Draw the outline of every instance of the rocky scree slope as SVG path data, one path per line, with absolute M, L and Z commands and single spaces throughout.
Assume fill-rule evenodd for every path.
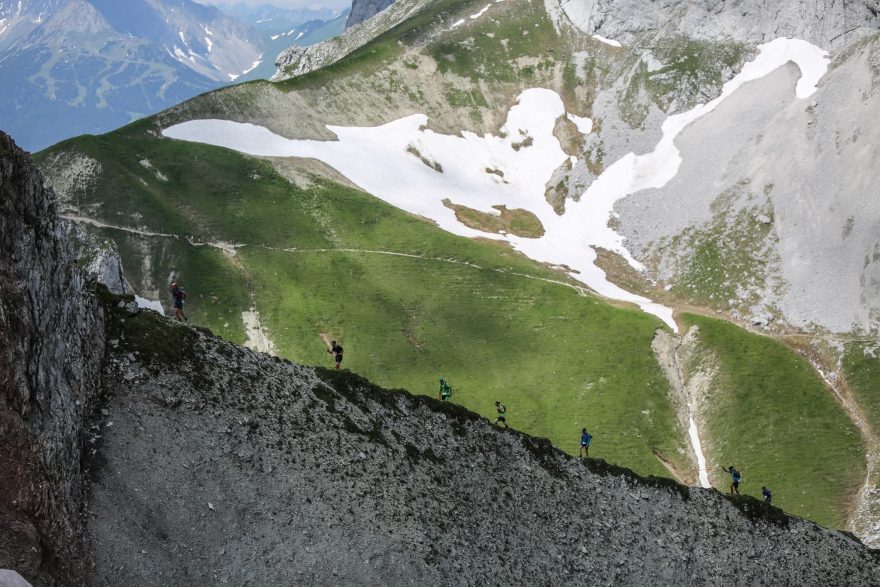
M 0 133 L 0 448 L 0 567 L 12 567 L 39 584 L 84 584 L 89 568 L 82 513 L 86 498 L 81 450 L 88 418 L 98 397 L 105 337 L 103 314 L 84 273 L 76 265 L 55 210 L 54 196 L 43 188 L 41 176 L 29 157 L 4 134 Z
M 880 579 L 879 558 L 856 539 L 791 516 L 748 497 L 731 499 L 709 490 L 689 489 L 668 479 L 644 478 L 599 460 L 577 461 L 542 440 L 492 426 L 487 420 L 452 404 L 376 387 L 351 373 L 303 367 L 245 349 L 149 312 L 137 312 L 129 298 L 90 292 L 70 258 L 51 203 L 27 157 L 3 136 L 0 164 L 4 180 L 2 282 L 3 369 L 2 422 L 5 468 L 18 474 L 2 485 L 2 511 L 11 521 L 0 526 L 0 565 L 17 567 L 37 584 L 84 584 L 90 559 L 94 564 L 92 584 L 247 583 L 469 584 L 486 582 L 641 584 L 732 582 L 876 584 Z M 45 527 L 58 575 L 34 566 L 33 555 L 8 550 Z M 84 416 L 95 406 L 86 448 L 92 472 L 86 536 L 78 525 L 83 506 L 80 442 L 88 427 Z
M 880 26 L 880 2 L 875 0 L 698 0 L 657 2 L 653 0 L 544 0 L 548 10 L 555 18 L 567 21 L 588 34 L 594 33 L 629 44 L 636 40 L 640 32 L 662 30 L 668 35 L 678 33 L 706 40 L 734 40 L 762 43 L 781 37 L 804 39 L 828 49 L 842 48 L 867 32 L 876 32 Z
M 730 499 L 715 491 L 688 488 L 667 479 L 641 477 L 600 460 L 579 461 L 552 447 L 548 441 L 494 427 L 489 421 L 450 403 L 378 388 L 351 373 L 303 367 L 245 349 L 145 311 L 132 317 L 109 296 L 109 352 L 104 380 L 108 397 L 102 419 L 89 521 L 90 535 L 96 549 L 96 584 L 157 584 L 216 581 L 234 584 L 483 584 L 487 583 L 560 584 L 699 584 L 714 581 L 779 584 L 874 583 L 880 580 L 880 558 L 851 536 L 827 530 L 748 497 Z

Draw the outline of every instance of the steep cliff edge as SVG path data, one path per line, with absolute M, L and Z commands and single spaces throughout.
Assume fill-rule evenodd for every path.
M 157 585 L 178 584 L 698 584 L 712 582 L 786 584 L 879 584 L 879 557 L 850 536 L 818 526 L 747 497 L 729 499 L 714 491 L 688 488 L 667 479 L 644 478 L 599 460 L 576 461 L 543 440 L 500 428 L 458 406 L 377 387 L 350 373 L 304 367 L 246 349 L 148 312 L 132 313 L 122 297 L 92 292 L 68 252 L 50 200 L 25 155 L 5 141 L 0 157 L 3 182 L 2 219 L 2 401 L 0 415 L 4 468 L 18 473 L 3 482 L 0 566 L 13 566 L 35 584 Z M 90 481 L 85 522 L 81 447 L 87 423 Z
M 8 136 L 0 132 L 0 448 L 0 567 L 13 567 L 38 584 L 84 584 L 88 558 L 81 515 L 85 494 L 81 448 L 86 420 L 94 406 L 98 392 L 104 345 L 103 314 L 84 273 L 76 266 L 55 210 L 54 196 L 43 188 L 41 176 L 27 154 L 17 148 Z

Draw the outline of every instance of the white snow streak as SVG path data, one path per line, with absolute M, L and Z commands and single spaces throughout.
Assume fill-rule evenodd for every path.
M 582 134 L 587 135 L 592 132 L 593 122 L 590 118 L 580 117 L 570 113 L 568 113 L 567 116 L 569 120 L 571 120 Z
M 155 300 L 151 300 L 135 295 L 135 301 L 140 308 L 149 309 L 154 311 L 164 316 L 165 314 L 164 309 L 161 302 Z
M 692 414 L 689 414 L 689 427 L 688 432 L 690 440 L 696 456 L 698 468 L 698 476 L 701 487 L 706 488 L 712 488 L 708 477 L 706 461 L 699 436 L 698 429 Z
M 258 59 L 253 63 L 251 67 L 243 71 L 241 75 L 245 75 L 249 73 L 262 63 L 262 59 L 263 55 L 261 54 Z
M 481 16 L 487 11 L 488 11 L 491 6 L 491 3 L 486 5 L 486 6 L 476 13 L 472 14 L 469 18 L 472 20 L 478 19 Z
M 724 85 L 720 96 L 687 112 L 669 117 L 662 126 L 663 137 L 652 152 L 640 155 L 629 153 L 607 168 L 577 202 L 567 201 L 565 215 L 558 216 L 544 198 L 545 182 L 567 157 L 552 132 L 558 117 L 566 114 L 560 97 L 546 88 L 526 90 L 511 110 L 501 136 L 477 135 L 463 130 L 462 137 L 438 134 L 425 128 L 427 116 L 415 114 L 378 127 L 326 127 L 337 135 L 338 141 L 289 140 L 259 126 L 220 120 L 195 120 L 164 129 L 164 136 L 226 147 L 256 156 L 311 157 L 324 161 L 371 194 L 406 211 L 432 219 L 444 230 L 467 237 L 482 237 L 504 240 L 534 260 L 570 268 L 574 277 L 604 297 L 635 303 L 677 331 L 671 309 L 629 292 L 608 281 L 603 271 L 595 265 L 597 246 L 618 253 L 635 268 L 643 269 L 623 245 L 623 238 L 608 226 L 615 202 L 639 190 L 661 187 L 676 175 L 682 160 L 673 140 L 690 123 L 709 113 L 744 83 L 761 77 L 792 60 L 803 72 L 797 86 L 797 98 L 809 96 L 827 68 L 827 53 L 803 40 L 778 39 L 759 47 L 758 57 L 744 67 L 741 73 Z M 497 204 L 530 210 L 544 225 L 545 235 L 538 239 L 482 233 L 458 222 L 453 211 L 441 203 L 445 199 L 491 214 Z M 441 174 L 410 153 L 414 147 L 425 159 L 439 163 L 444 170 Z M 583 133 L 589 119 L 569 116 Z M 486 168 L 502 171 L 505 178 L 484 172 Z M 532 138 L 531 146 L 521 146 L 527 138 Z
M 619 41 L 613 40 L 602 36 L 597 34 L 592 34 L 592 38 L 610 46 L 615 47 L 620 47 L 623 45 Z

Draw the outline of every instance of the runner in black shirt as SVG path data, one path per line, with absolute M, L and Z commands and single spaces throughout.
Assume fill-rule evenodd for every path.
M 326 352 L 334 354 L 335 364 L 335 368 L 340 369 L 343 358 L 343 347 L 337 344 L 337 341 L 333 340 L 331 343 L 331 347 Z

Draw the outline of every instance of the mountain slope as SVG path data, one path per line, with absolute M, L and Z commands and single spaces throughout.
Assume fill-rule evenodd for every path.
M 686 181 L 634 225 L 627 204 L 660 189 L 637 190 L 617 203 L 618 217 L 608 226 L 615 199 L 591 186 L 635 185 L 626 165 L 671 143 L 683 158 L 668 181 L 683 180 L 692 157 L 718 152 L 719 141 L 676 145 L 730 125 L 773 132 L 774 115 L 808 107 L 823 91 L 823 49 L 802 42 L 770 41 L 750 22 L 764 18 L 764 3 L 750 2 L 718 8 L 733 32 L 726 39 L 687 23 L 706 23 L 708 3 L 675 4 L 670 12 L 644 9 L 645 18 L 618 30 L 581 22 L 572 2 L 563 13 L 535 2 L 482 3 L 445 0 L 421 5 L 399 2 L 386 12 L 412 7 L 411 16 L 359 49 L 330 52 L 330 66 L 277 84 L 255 83 L 211 93 L 106 138 L 68 142 L 40 156 L 70 213 L 124 229 L 173 235 L 159 238 L 104 227 L 102 235 L 117 238 L 137 289 L 157 293 L 170 275 L 189 274 L 206 296 L 197 319 L 236 341 L 246 339 L 241 313 L 256 309 L 263 329 L 285 356 L 313 363 L 327 358 L 320 336 L 342 336 L 356 342 L 348 363 L 377 382 L 432 393 L 437 376 L 463 377 L 465 390 L 454 399 L 490 417 L 494 400 L 514 397 L 523 426 L 574 452 L 581 421 L 607 436 L 602 454 L 642 472 L 662 472 L 696 483 L 696 436 L 708 450 L 709 478 L 721 486 L 720 467 L 746 461 L 759 478 L 746 474 L 748 493 L 768 482 L 785 508 L 839 526 L 851 521 L 866 474 L 866 446 L 840 397 L 789 347 L 771 347 L 787 368 L 805 370 L 804 378 L 767 377 L 765 361 L 731 369 L 731 357 L 759 355 L 768 349 L 762 336 L 732 328 L 738 350 L 705 336 L 706 353 L 717 352 L 725 386 L 738 398 L 758 393 L 764 402 L 730 401 L 728 413 L 711 413 L 662 376 L 650 345 L 659 321 L 559 297 L 550 285 L 520 297 L 524 285 L 495 269 L 572 283 L 575 279 L 656 299 L 669 310 L 667 324 L 685 331 L 686 319 L 672 320 L 672 308 L 688 309 L 751 324 L 769 314 L 779 330 L 817 337 L 825 334 L 793 316 L 784 325 L 774 304 L 772 258 L 787 246 L 770 235 L 776 214 L 766 214 L 766 200 L 743 214 L 736 203 L 738 177 L 730 177 L 732 195 L 708 207 L 720 216 L 717 236 L 680 258 L 708 265 L 667 277 L 657 274 L 649 249 L 631 245 L 663 228 L 664 214 L 688 220 L 700 210 L 687 204 L 718 192 L 690 191 Z M 856 65 L 876 42 L 865 27 L 839 31 L 841 6 L 824 3 L 812 13 L 778 20 L 779 31 L 804 33 L 811 40 L 842 44 L 833 58 Z M 244 128 L 216 135 L 242 151 L 272 155 L 261 162 L 221 149 L 160 139 L 163 130 L 194 119 L 220 119 L 266 127 L 246 149 Z M 443 239 L 398 211 L 379 224 L 367 210 L 388 209 L 350 190 L 351 182 L 412 214 L 427 216 L 448 231 L 496 241 Z M 735 424 L 767 414 L 787 414 L 793 394 L 805 406 L 792 425 L 768 427 L 745 439 Z M 721 95 L 724 99 L 664 143 L 663 123 Z M 529 264 L 498 240 L 541 255 L 557 268 Z M 546 233 L 560 226 L 568 229 L 551 248 L 535 237 L 534 218 Z M 638 2 L 610 2 L 602 9 L 641 14 Z M 800 490 L 819 478 L 815 501 L 800 499 Z M 826 243 L 813 240 L 801 250 L 822 257 Z M 816 325 L 831 315 L 827 306 L 810 307 Z M 804 452 L 817 455 L 815 469 L 797 466 Z M 865 258 L 861 245 L 846 249 L 847 262 Z M 773 87 L 772 99 L 764 103 L 751 87 Z M 223 246 L 188 248 L 184 236 Z M 523 111 L 556 117 L 535 126 Z M 494 271 L 478 277 L 459 260 Z M 760 382 L 771 379 L 779 386 L 762 396 Z M 523 235 L 511 216 L 533 227 Z M 747 307 L 714 306 L 731 298 Z M 548 109 L 528 108 L 539 95 Z M 279 146 L 301 151 L 255 151 Z M 295 209 L 297 220 L 282 220 Z
M 17 566 L 35 584 L 155 584 L 203 582 L 436 584 L 452 582 L 663 583 L 727 581 L 817 584 L 842 578 L 858 585 L 880 581 L 878 555 L 849 536 L 825 529 L 747 497 L 727 498 L 714 491 L 687 488 L 665 479 L 643 478 L 599 460 L 575 461 L 545 441 L 500 428 L 455 405 L 378 388 L 350 373 L 306 368 L 245 349 L 138 308 L 130 299 L 82 286 L 84 275 L 73 264 L 64 235 L 51 229 L 59 222 L 29 160 L 3 135 L 0 162 L 6 193 L 1 205 L 20 214 L 4 215 L 0 318 L 9 336 L 3 357 L 17 382 L 0 387 L 4 441 L 48 458 L 62 447 L 72 458 L 47 471 L 70 471 L 69 480 L 50 474 L 40 486 L 51 490 L 84 480 L 79 451 L 88 459 L 89 499 L 62 494 L 51 508 L 24 509 L 15 498 L 37 494 L 24 478 L 3 485 L 0 512 L 18 511 L 21 518 L 77 528 L 17 557 L 6 549 L 16 528 L 0 525 L 0 566 Z M 65 342 L 74 367 L 93 369 L 103 357 L 101 377 L 65 386 L 64 361 L 49 353 L 21 354 L 32 340 Z M 38 419 L 16 400 L 25 379 L 35 400 L 50 398 L 63 408 L 43 411 Z M 18 278 L 22 274 L 41 285 L 39 305 Z M 58 309 L 51 323 L 18 318 Z M 84 555 L 66 548 L 83 544 L 93 547 Z M 91 352 L 69 352 L 75 343 L 85 345 Z M 30 420 L 30 431 L 7 425 Z M 76 526 L 86 521 L 88 535 Z

